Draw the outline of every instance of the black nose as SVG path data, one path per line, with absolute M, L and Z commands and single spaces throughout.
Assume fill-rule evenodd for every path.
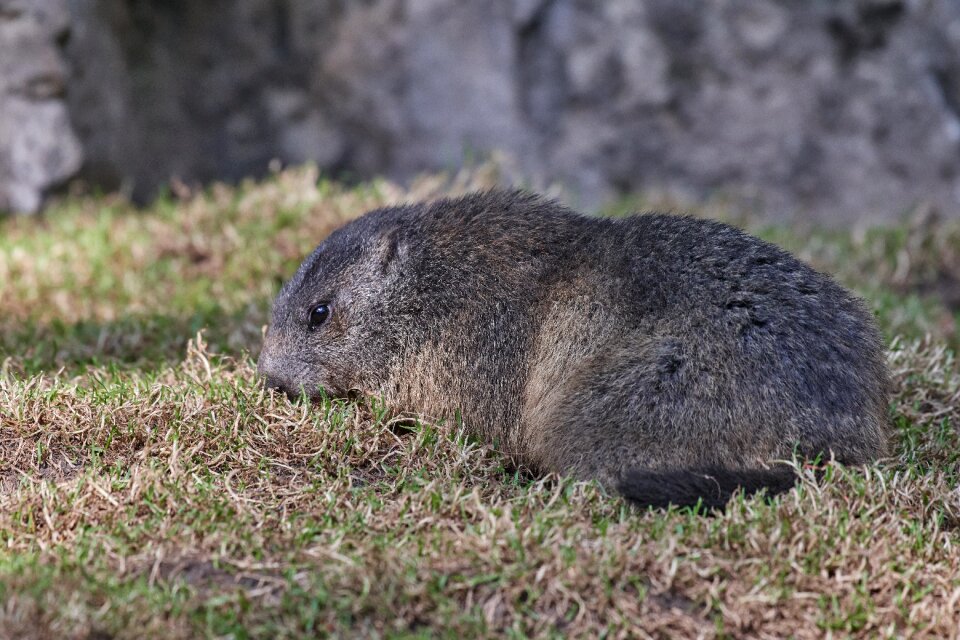
M 262 376 L 261 375 L 261 380 L 266 389 L 280 391 L 289 395 L 288 387 L 284 383 L 284 381 L 276 377 L 268 375 Z
M 283 368 L 280 362 L 270 353 L 270 349 L 265 347 L 258 360 L 257 367 L 257 374 L 260 380 L 268 390 L 271 389 L 282 392 L 292 399 L 300 395 L 294 388 L 287 377 L 282 374 Z
M 292 401 L 300 400 L 306 395 L 301 386 L 292 384 L 286 380 L 281 378 L 268 375 L 260 375 L 265 388 L 275 390 L 283 393 Z

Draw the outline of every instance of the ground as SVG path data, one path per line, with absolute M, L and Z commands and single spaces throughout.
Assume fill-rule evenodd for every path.
M 833 467 L 820 479 L 805 468 L 799 487 L 772 501 L 738 496 L 724 515 L 634 510 L 594 485 L 532 476 L 453 425 L 397 424 L 378 403 L 309 405 L 266 393 L 254 382 L 254 362 L 272 296 L 304 255 L 335 226 L 379 204 L 462 191 L 485 181 L 484 175 L 422 181 L 407 191 L 381 181 L 348 187 L 321 180 L 310 167 L 280 173 L 263 182 L 167 196 L 143 212 L 112 196 L 67 196 L 40 217 L 0 221 L 0 637 L 30 638 L 371 636 L 376 637 L 956 637 L 960 610 L 960 368 L 955 359 L 960 280 L 960 224 L 941 221 L 921 206 L 896 227 L 823 230 L 760 224 L 713 204 L 698 213 L 727 219 L 781 244 L 862 294 L 876 311 L 888 341 L 895 386 L 890 411 L 897 433 L 894 456 L 864 470 Z M 608 216 L 645 205 L 637 199 L 609 208 Z

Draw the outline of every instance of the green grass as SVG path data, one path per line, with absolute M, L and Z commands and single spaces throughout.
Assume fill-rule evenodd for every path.
M 867 469 L 830 468 L 822 479 L 807 471 L 799 487 L 773 501 L 737 497 L 725 514 L 706 518 L 686 511 L 638 512 L 591 484 L 532 477 L 453 425 L 397 425 L 383 406 L 334 402 L 312 407 L 266 393 L 254 383 L 253 367 L 270 301 L 304 254 L 337 225 L 377 205 L 466 189 L 484 183 L 424 181 L 407 193 L 385 182 L 344 188 L 304 168 L 233 189 L 218 186 L 187 200 L 164 199 L 143 212 L 112 198 L 73 198 L 53 206 L 43 217 L 0 221 L 0 637 L 297 637 L 307 635 L 399 637 L 676 637 L 952 636 L 960 615 L 960 381 L 951 278 L 960 273 L 960 225 L 911 219 L 894 228 L 840 230 L 796 229 L 736 221 L 836 276 L 870 300 L 890 341 L 895 388 L 890 411 L 899 434 L 895 456 Z

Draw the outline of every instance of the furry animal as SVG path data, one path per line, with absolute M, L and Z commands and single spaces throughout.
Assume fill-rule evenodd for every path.
M 528 193 L 496 191 L 372 211 L 331 234 L 304 262 L 278 295 L 257 369 L 268 385 L 296 396 L 375 394 L 395 409 L 438 420 L 459 413 L 468 429 L 535 470 L 597 480 L 640 506 L 693 505 L 722 508 L 734 490 L 780 492 L 796 482 L 792 467 L 773 464 L 783 458 L 828 456 L 847 464 L 862 464 L 884 455 L 888 447 L 888 374 L 880 335 L 866 306 L 833 281 L 777 247 L 719 222 L 652 213 L 620 219 L 586 217 Z

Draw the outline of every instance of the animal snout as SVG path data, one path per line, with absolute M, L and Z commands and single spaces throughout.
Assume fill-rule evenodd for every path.
M 276 390 L 282 392 L 292 399 L 294 399 L 297 394 L 294 393 L 292 388 L 283 380 L 279 378 L 267 375 L 260 377 L 265 387 L 269 390 Z
M 257 370 L 257 376 L 267 389 L 272 389 L 280 391 L 286 394 L 289 398 L 294 399 L 300 396 L 299 388 L 296 388 L 289 376 L 284 374 L 284 369 L 281 362 L 271 354 L 269 349 L 265 348 L 258 359 Z
M 325 388 L 308 378 L 303 377 L 303 363 L 276 354 L 269 346 L 265 345 L 257 363 L 257 376 L 267 389 L 273 389 L 283 393 L 292 400 L 299 400 L 305 397 L 315 401 L 326 394 Z

